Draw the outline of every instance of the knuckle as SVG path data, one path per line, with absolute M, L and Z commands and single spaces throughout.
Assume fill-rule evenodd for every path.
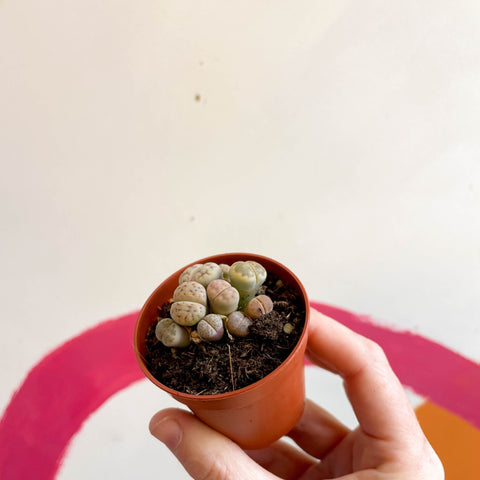
M 378 343 L 366 338 L 365 345 L 366 352 L 371 361 L 378 363 L 388 363 L 386 355 L 382 347 Z

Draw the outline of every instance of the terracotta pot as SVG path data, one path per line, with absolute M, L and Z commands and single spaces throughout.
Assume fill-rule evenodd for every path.
M 296 346 L 286 360 L 276 369 L 268 375 L 255 383 L 232 392 L 212 395 L 194 395 L 176 391 L 164 385 L 152 376 L 143 359 L 146 353 L 145 338 L 148 328 L 157 321 L 157 307 L 169 301 L 178 283 L 179 276 L 189 265 L 185 266 L 165 280 L 150 296 L 141 310 L 135 327 L 134 338 L 134 347 L 137 360 L 146 377 L 177 400 L 186 405 L 204 422 L 227 436 L 244 448 L 251 449 L 264 448 L 287 433 L 296 425 L 303 412 L 305 395 L 304 380 L 304 356 L 307 340 L 307 327 L 309 316 L 309 305 L 305 289 L 295 275 L 283 265 L 269 258 L 258 255 L 245 253 L 228 253 L 213 256 L 196 261 L 191 264 L 211 262 L 231 264 L 240 260 L 253 260 L 262 264 L 267 271 L 275 274 L 298 291 L 303 301 L 306 314 L 304 329 Z

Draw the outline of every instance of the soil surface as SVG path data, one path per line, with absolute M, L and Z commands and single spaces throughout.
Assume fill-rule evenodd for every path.
M 274 303 L 274 310 L 254 322 L 247 337 L 230 337 L 226 334 L 219 342 L 202 342 L 198 344 L 192 343 L 184 349 L 175 349 L 166 347 L 155 337 L 155 324 L 148 330 L 146 339 L 147 351 L 145 361 L 151 373 L 163 384 L 177 391 L 192 394 L 219 394 L 242 388 L 259 380 L 273 371 L 287 358 L 297 343 L 302 332 L 304 324 L 305 310 L 299 294 L 271 273 L 259 292 L 270 296 Z M 159 318 L 169 317 L 170 303 L 159 307 Z M 287 323 L 293 326 L 293 330 L 287 334 L 284 328 Z

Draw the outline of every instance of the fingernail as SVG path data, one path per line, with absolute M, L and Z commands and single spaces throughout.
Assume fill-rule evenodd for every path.
M 150 431 L 152 434 L 154 436 L 168 447 L 172 451 L 176 450 L 181 441 L 182 437 L 182 431 L 177 421 L 174 420 L 168 417 L 162 419 L 157 422 L 153 421 L 150 425 Z

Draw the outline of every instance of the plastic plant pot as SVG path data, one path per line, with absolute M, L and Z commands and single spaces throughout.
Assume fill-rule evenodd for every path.
M 247 253 L 226 253 L 212 256 L 193 262 L 179 270 L 160 284 L 147 300 L 138 317 L 134 333 L 134 348 L 136 357 L 141 369 L 148 379 L 175 399 L 188 407 L 197 417 L 210 426 L 230 438 L 243 448 L 250 449 L 264 448 L 289 432 L 299 420 L 303 412 L 305 397 L 304 364 L 304 353 L 306 348 L 309 313 L 309 303 L 305 289 L 297 277 L 287 268 L 275 260 L 259 255 Z M 157 307 L 169 301 L 178 283 L 179 276 L 189 265 L 210 262 L 231 264 L 240 260 L 253 260 L 263 265 L 268 272 L 276 274 L 283 282 L 296 290 L 300 296 L 305 310 L 305 323 L 297 345 L 281 365 L 262 379 L 250 385 L 227 393 L 208 395 L 193 395 L 174 390 L 162 384 L 151 374 L 144 360 L 146 353 L 145 337 L 149 327 L 157 321 Z

